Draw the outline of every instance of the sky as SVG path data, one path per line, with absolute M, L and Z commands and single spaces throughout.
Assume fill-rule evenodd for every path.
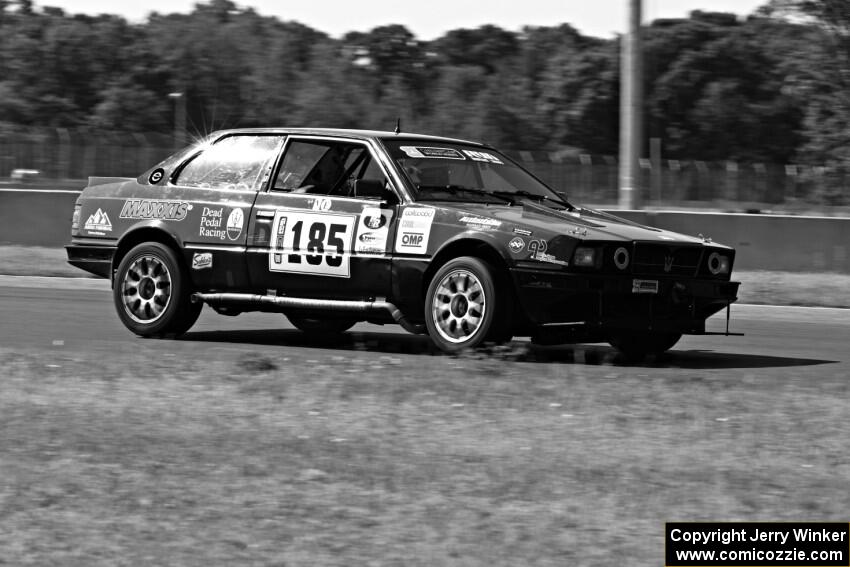
M 548 26 L 569 23 L 586 35 L 609 38 L 626 29 L 628 0 L 418 0 L 234 0 L 239 7 L 252 7 L 261 14 L 300 22 L 338 38 L 349 31 L 367 31 L 380 25 L 395 23 L 405 25 L 418 39 L 431 40 L 452 29 L 478 27 L 485 24 L 493 24 L 515 32 L 525 25 Z M 134 22 L 143 22 L 150 12 L 190 12 L 197 0 L 34 0 L 37 6 L 59 6 L 67 12 L 92 14 L 105 13 L 119 14 Z M 692 10 L 725 11 L 747 16 L 769 0 L 643 0 L 643 14 L 645 22 L 660 18 L 685 17 Z

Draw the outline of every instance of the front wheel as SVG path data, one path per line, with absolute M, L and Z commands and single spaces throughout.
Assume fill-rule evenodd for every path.
M 646 332 L 625 331 L 614 334 L 609 340 L 610 344 L 630 359 L 640 360 L 649 354 L 660 354 L 672 348 L 681 338 L 681 333 L 669 332 Z
M 486 341 L 500 341 L 505 334 L 506 311 L 495 283 L 494 270 L 489 264 L 475 257 L 461 257 L 449 261 L 436 272 L 427 290 L 425 304 L 425 322 L 429 335 L 438 348 L 446 352 L 456 352 L 466 348 L 474 348 Z
M 113 287 L 113 298 L 119 318 L 128 329 L 141 336 L 176 336 L 185 332 L 198 320 L 203 304 L 190 302 L 190 288 L 185 269 L 170 248 L 157 242 L 139 244 L 127 253 L 118 266 Z

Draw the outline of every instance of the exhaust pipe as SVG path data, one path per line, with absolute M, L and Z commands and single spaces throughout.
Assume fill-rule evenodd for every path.
M 255 294 L 227 293 L 194 293 L 191 297 L 192 302 L 204 302 L 212 306 L 219 305 L 247 304 L 252 305 L 270 305 L 278 308 L 282 311 L 288 309 L 312 309 L 365 314 L 380 312 L 388 313 L 396 323 L 412 334 L 426 334 L 425 326 L 411 323 L 394 304 L 386 301 L 327 300 L 322 299 L 300 298 Z

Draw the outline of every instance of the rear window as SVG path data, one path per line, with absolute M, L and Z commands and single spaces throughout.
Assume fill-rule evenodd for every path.
M 234 135 L 220 139 L 197 155 L 180 170 L 173 182 L 178 185 L 191 187 L 234 190 L 260 190 L 268 179 L 284 139 L 283 135 Z

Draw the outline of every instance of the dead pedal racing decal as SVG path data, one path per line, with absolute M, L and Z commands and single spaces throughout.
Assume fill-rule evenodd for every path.
M 393 213 L 391 210 L 385 210 L 375 207 L 365 207 L 361 215 L 354 247 L 355 253 L 364 255 L 375 254 L 384 255 L 386 251 L 390 220 Z
M 273 224 L 271 248 L 269 256 L 269 271 L 282 272 L 350 278 L 350 259 L 351 243 L 357 219 L 355 215 L 317 212 L 308 212 L 301 210 L 276 210 Z
M 244 222 L 244 214 L 240 208 L 232 209 L 227 218 L 226 225 L 224 222 L 224 214 L 225 208 L 221 207 L 208 207 L 204 206 L 202 210 L 200 219 L 199 236 L 206 238 L 218 239 L 223 241 L 226 237 L 231 240 L 235 240 L 241 235 Z
M 92 234 L 99 235 L 104 235 L 105 232 L 112 232 L 112 225 L 107 213 L 98 208 L 96 212 L 89 216 L 84 226 L 85 230 Z
M 194 253 L 192 259 L 192 268 L 195 270 L 199 270 L 212 268 L 213 259 L 212 257 L 212 253 L 207 252 L 203 253 Z
M 427 253 L 428 242 L 430 237 L 431 227 L 435 214 L 435 209 L 429 208 L 411 207 L 404 210 L 400 218 L 400 223 L 396 238 L 395 251 L 400 253 L 423 254 Z
M 186 218 L 188 211 L 192 209 L 192 205 L 187 202 L 149 199 L 129 199 L 125 201 L 118 218 L 135 219 L 156 219 L 176 221 L 181 221 Z

